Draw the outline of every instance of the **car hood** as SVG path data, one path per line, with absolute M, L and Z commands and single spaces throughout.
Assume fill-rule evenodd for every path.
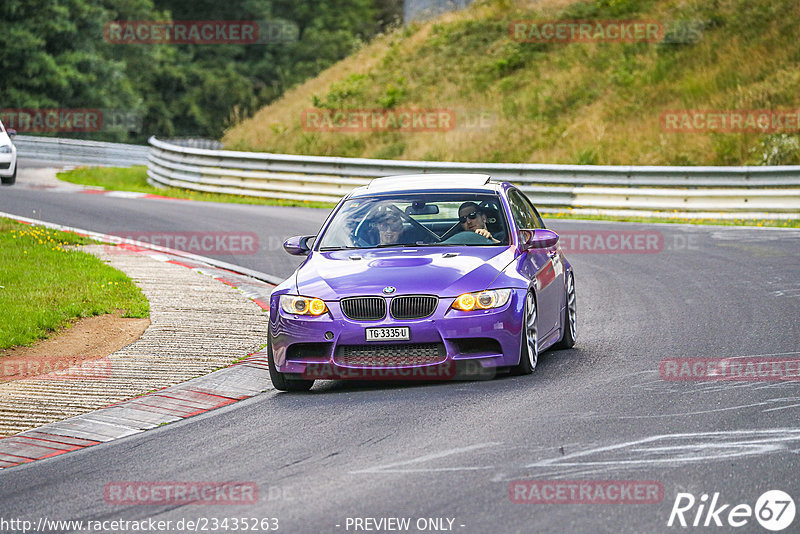
M 356 295 L 383 295 L 383 289 L 390 286 L 396 289 L 395 294 L 433 294 L 443 297 L 454 297 L 465 292 L 485 289 L 514 258 L 514 249 L 510 247 L 467 247 L 455 249 L 451 247 L 406 247 L 402 248 L 314 252 L 296 273 L 297 291 L 302 295 L 330 300 Z

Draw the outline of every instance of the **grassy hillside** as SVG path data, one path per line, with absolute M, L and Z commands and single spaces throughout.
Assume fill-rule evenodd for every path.
M 229 149 L 305 154 L 425 160 L 602 164 L 687 165 L 800 164 L 800 135 L 772 133 L 666 133 L 659 118 L 664 110 L 800 109 L 800 2 L 793 0 L 598 0 L 579 2 L 564 0 L 480 0 L 470 9 L 385 35 L 310 81 L 286 93 L 284 97 L 226 133 L 223 141 Z M 664 23 L 666 37 L 659 43 L 528 43 L 512 40 L 508 23 L 517 20 L 563 20 L 655 20 Z M 333 109 L 447 109 L 455 115 L 456 127 L 448 131 L 426 132 L 311 132 L 301 126 L 303 112 L 315 107 Z

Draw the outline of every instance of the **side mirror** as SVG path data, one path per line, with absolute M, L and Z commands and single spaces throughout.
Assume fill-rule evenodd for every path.
M 535 229 L 533 230 L 520 230 L 519 234 L 521 247 L 522 250 L 536 249 L 541 248 L 549 248 L 556 245 L 559 239 L 559 235 L 550 230 L 544 229 Z
M 7 128 L 6 131 L 7 135 L 8 133 L 9 138 L 13 140 L 17 134 L 16 130 L 15 129 Z
M 288 239 L 282 244 L 286 252 L 292 255 L 308 255 L 310 251 L 310 247 L 308 244 L 308 240 L 317 237 L 312 235 L 305 236 L 295 236 Z

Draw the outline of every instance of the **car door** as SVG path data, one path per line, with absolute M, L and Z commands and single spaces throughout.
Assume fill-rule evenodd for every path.
M 564 279 L 563 266 L 558 255 L 558 245 L 545 249 L 529 249 L 523 261 L 523 275 L 535 281 L 539 318 L 538 323 L 539 339 L 543 340 L 558 328 L 561 316 L 560 312 L 564 295 Z M 510 191 L 508 196 L 512 214 L 519 229 L 543 229 L 544 226 L 534 207 L 523 193 L 515 189 Z

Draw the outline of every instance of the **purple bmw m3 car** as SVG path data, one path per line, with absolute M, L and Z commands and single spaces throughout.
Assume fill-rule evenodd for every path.
M 530 374 L 537 365 L 539 353 L 551 347 L 572 348 L 576 339 L 576 298 L 573 270 L 559 246 L 557 233 L 545 228 L 539 213 L 525 195 L 512 184 L 479 174 L 426 174 L 379 178 L 351 192 L 333 209 L 317 236 L 295 236 L 284 242 L 284 249 L 291 254 L 308 256 L 292 276 L 274 289 L 270 301 L 267 354 L 271 379 L 277 390 L 300 391 L 311 389 L 315 379 L 364 378 L 453 378 L 464 366 L 491 372 L 509 368 L 512 374 Z

